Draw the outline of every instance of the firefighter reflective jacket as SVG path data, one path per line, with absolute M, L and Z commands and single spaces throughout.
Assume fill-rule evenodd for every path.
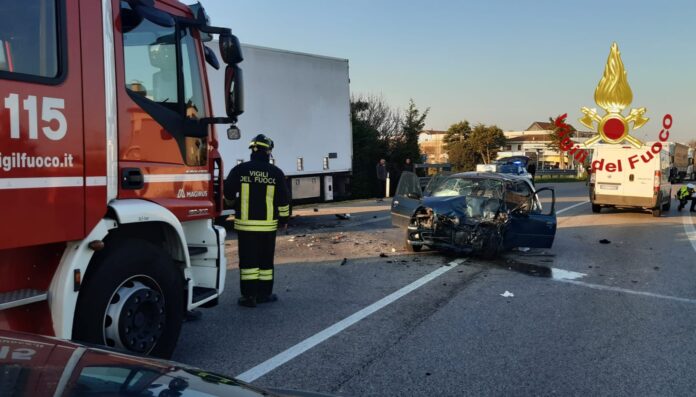
M 240 164 L 231 170 L 224 184 L 224 194 L 226 198 L 235 201 L 235 229 L 241 231 L 264 232 L 271 232 L 277 230 L 278 223 L 286 223 L 289 216 L 289 204 L 290 198 L 285 179 L 284 173 L 277 167 L 269 163 L 269 156 L 259 152 L 254 152 L 251 157 L 251 161 Z
M 688 189 L 687 186 L 682 186 L 677 193 L 677 198 L 680 200 L 690 197 L 693 192 Z

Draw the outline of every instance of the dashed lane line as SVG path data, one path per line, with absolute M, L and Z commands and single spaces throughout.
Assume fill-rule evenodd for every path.
M 445 273 L 457 267 L 462 262 L 461 258 L 451 262 L 446 266 L 441 267 L 357 312 L 304 340 L 258 365 L 235 377 L 243 382 L 251 382 L 261 377 L 332 337 L 406 295 L 412 292 Z
M 581 202 L 562 209 L 556 212 L 557 215 L 575 208 L 588 203 L 591 201 L 587 200 L 582 202 Z

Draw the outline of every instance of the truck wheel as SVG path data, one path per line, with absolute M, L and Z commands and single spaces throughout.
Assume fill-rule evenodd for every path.
M 406 236 L 404 242 L 405 247 L 407 251 L 412 252 L 420 252 L 422 248 L 422 246 L 420 245 L 415 246 L 410 244 L 408 238 L 408 233 L 407 231 Z
M 106 241 L 106 248 L 96 253 L 80 289 L 72 335 L 75 340 L 99 344 L 143 354 L 170 359 L 176 345 L 182 325 L 185 310 L 184 301 L 184 280 L 169 254 L 151 243 L 141 240 Z
M 592 204 L 592 212 L 595 213 L 600 213 L 601 211 L 601 206 L 597 204 Z

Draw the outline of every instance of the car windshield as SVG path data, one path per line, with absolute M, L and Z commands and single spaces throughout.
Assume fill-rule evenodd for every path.
M 462 196 L 471 197 L 502 198 L 502 182 L 494 179 L 485 179 L 475 178 L 471 179 L 458 177 L 450 177 L 439 184 L 432 192 L 432 197 L 441 197 Z

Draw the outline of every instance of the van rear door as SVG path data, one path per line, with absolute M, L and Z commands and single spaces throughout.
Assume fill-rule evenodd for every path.
M 641 155 L 645 155 L 646 151 L 642 149 L 638 149 L 622 147 L 615 147 L 605 148 L 601 147 L 596 150 L 594 160 L 603 161 L 602 169 L 596 171 L 595 190 L 595 195 L 603 195 L 629 197 L 653 197 L 653 181 L 655 168 L 654 164 L 659 163 L 659 159 L 655 159 L 646 164 L 641 159 Z

